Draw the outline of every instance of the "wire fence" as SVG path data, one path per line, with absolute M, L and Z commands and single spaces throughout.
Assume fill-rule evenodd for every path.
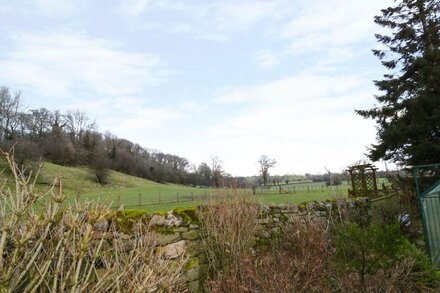
M 190 202 L 196 202 L 200 203 L 205 202 L 215 193 L 211 192 L 205 191 L 203 192 L 197 192 L 183 193 L 179 192 L 173 193 L 167 192 L 163 193 L 159 191 L 157 195 L 146 194 L 140 193 L 135 197 L 132 195 L 129 200 L 122 194 L 118 194 L 116 199 L 113 199 L 111 205 L 112 208 L 127 207 L 132 207 L 153 206 L 166 204 L 170 204 Z
M 196 204 L 201 204 L 205 203 L 213 196 L 219 195 L 227 190 L 227 188 L 219 189 L 205 190 L 190 192 L 168 192 L 170 191 L 158 192 L 157 194 L 145 193 L 140 192 L 136 194 L 124 194 L 123 192 L 106 197 L 101 197 L 101 200 L 110 204 L 112 208 L 119 208 L 123 206 L 125 208 L 142 207 L 155 206 L 193 202 Z M 291 194 L 301 194 L 333 192 L 335 188 L 340 191 L 348 191 L 349 185 L 344 184 L 342 185 L 333 186 L 319 185 L 312 185 L 284 186 L 280 185 L 272 186 L 265 186 L 254 188 L 245 188 L 239 189 L 239 191 L 255 195 L 268 195 Z
M 351 186 L 347 184 L 342 184 L 333 186 L 327 185 L 300 185 L 296 186 L 292 185 L 285 186 L 281 185 L 272 185 L 264 186 L 253 188 L 253 194 L 256 195 L 280 194 L 287 194 L 304 193 L 329 192 L 335 189 L 340 190 L 348 190 Z

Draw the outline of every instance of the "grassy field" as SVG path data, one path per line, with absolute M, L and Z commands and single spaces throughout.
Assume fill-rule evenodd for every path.
M 37 182 L 36 190 L 40 191 L 47 190 L 56 176 L 62 178 L 64 192 L 67 197 L 67 202 L 73 202 L 77 195 L 80 195 L 81 200 L 99 200 L 106 204 L 112 204 L 113 207 L 123 206 L 130 209 L 140 209 L 150 211 L 167 211 L 177 207 L 185 207 L 198 205 L 203 203 L 209 196 L 218 192 L 217 190 L 204 188 L 195 188 L 181 185 L 171 184 L 161 184 L 144 179 L 128 175 L 114 171 L 110 171 L 109 179 L 109 183 L 105 185 L 98 185 L 86 167 L 68 167 L 57 165 L 50 163 L 45 163 L 40 176 Z M 292 194 L 257 194 L 256 201 L 263 203 L 298 203 L 306 201 L 325 200 L 334 197 L 333 192 L 330 188 L 316 188 L 323 184 L 319 183 L 305 183 L 297 183 L 297 192 Z M 8 186 L 13 187 L 12 177 L 6 171 L 1 174 L 1 179 L 8 179 Z M 337 188 L 339 196 L 347 196 L 346 186 Z M 7 169 L 4 162 L 0 164 L 0 169 Z M 243 190 L 243 192 L 252 192 L 249 190 Z M 310 190 L 306 189 L 309 184 Z
M 148 180 L 114 171 L 110 171 L 108 182 L 106 185 L 99 185 L 94 179 L 86 167 L 70 167 L 62 166 L 50 163 L 45 163 L 37 181 L 36 190 L 41 191 L 49 189 L 55 177 L 61 177 L 63 185 L 63 190 L 65 194 L 70 202 L 79 194 L 82 200 L 88 199 L 99 200 L 108 203 L 112 202 L 116 205 L 119 198 L 121 204 L 128 206 L 139 204 L 139 193 L 141 196 L 141 204 L 147 204 L 151 202 L 159 202 L 159 197 L 162 202 L 173 201 L 182 200 L 188 200 L 192 197 L 209 195 L 212 191 L 211 189 L 195 188 L 173 184 L 161 184 Z M 7 186 L 13 187 L 12 178 L 7 170 L 5 163 L 3 161 L 0 166 L 0 170 L 6 170 L 0 175 L 2 179 L 8 179 Z

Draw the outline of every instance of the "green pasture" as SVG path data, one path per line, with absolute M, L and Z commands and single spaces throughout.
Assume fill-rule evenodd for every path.
M 197 197 L 204 198 L 214 191 L 208 188 L 196 188 L 174 184 L 162 184 L 141 178 L 114 171 L 110 171 L 107 185 L 101 185 L 96 182 L 90 172 L 86 167 L 70 167 L 62 166 L 46 162 L 43 167 L 38 178 L 35 190 L 39 192 L 43 192 L 50 189 L 56 177 L 61 178 L 63 192 L 67 198 L 67 203 L 72 202 L 79 194 L 80 200 L 99 200 L 104 203 L 111 204 L 116 207 L 119 201 L 120 205 L 129 206 L 139 205 L 139 195 L 141 196 L 141 205 L 163 202 L 166 208 L 166 202 L 177 201 L 187 201 Z M 14 185 L 13 179 L 4 161 L 0 163 L 0 170 L 4 170 L 0 177 L 0 182 L 7 181 L 6 186 L 13 189 Z
M 67 203 L 72 203 L 77 196 L 82 200 L 88 200 L 99 201 L 115 208 L 122 206 L 129 209 L 140 209 L 148 211 L 167 211 L 177 207 L 195 206 L 203 203 L 212 195 L 220 191 L 208 188 L 197 188 L 174 184 L 162 184 L 110 170 L 108 184 L 100 185 L 94 181 L 93 177 L 86 167 L 67 167 L 49 163 L 45 163 L 37 182 L 36 191 L 46 191 L 51 185 L 55 177 L 61 177 L 63 190 L 67 198 Z M 277 204 L 284 203 L 299 203 L 307 201 L 321 201 L 334 198 L 347 196 L 348 182 L 334 188 L 325 186 L 324 182 L 300 182 L 282 186 L 282 188 L 295 186 L 295 193 L 279 194 L 279 186 L 272 186 L 267 194 L 256 194 L 256 202 Z M 8 180 L 7 186 L 13 187 L 13 183 L 8 172 L 3 172 L 1 177 Z M 251 194 L 252 190 L 241 190 Z

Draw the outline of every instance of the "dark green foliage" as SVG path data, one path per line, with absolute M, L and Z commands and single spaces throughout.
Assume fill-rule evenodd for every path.
M 339 271 L 346 272 L 356 272 L 359 278 L 359 288 L 366 292 L 367 284 L 367 277 L 376 274 L 379 270 L 386 271 L 393 270 L 397 264 L 407 261 L 414 262 L 410 273 L 417 276 L 417 282 L 425 286 L 429 286 L 439 279 L 432 264 L 429 261 L 426 256 L 422 253 L 402 235 L 399 225 L 396 224 L 383 227 L 373 225 L 365 227 L 361 227 L 353 223 L 350 223 L 336 227 L 332 243 L 335 248 L 335 251 L 333 259 Z
M 335 259 L 342 269 L 349 270 L 353 270 L 359 273 L 360 277 L 363 278 L 368 274 L 372 274 L 381 267 L 390 265 L 386 263 L 395 256 L 396 252 L 403 243 L 403 239 L 400 232 L 399 226 L 393 225 L 382 228 L 374 225 L 362 228 L 352 222 L 336 227 L 333 243 L 336 248 Z
M 436 286 L 436 283 L 440 282 L 440 272 L 438 272 L 434 266 L 423 252 L 419 250 L 416 246 L 405 239 L 401 248 L 399 252 L 399 259 L 405 259 L 411 258 L 415 260 L 414 271 L 420 273 L 418 283 L 424 286 L 432 287 Z
M 382 10 L 382 15 L 376 16 L 375 22 L 388 30 L 388 34 L 376 35 L 378 41 L 387 48 L 383 50 L 372 50 L 388 70 L 382 80 L 378 80 L 374 83 L 382 93 L 375 98 L 380 106 L 367 110 L 361 110 L 355 111 L 361 116 L 376 120 L 378 143 L 372 145 L 369 151 L 369 157 L 375 161 L 382 159 L 389 160 L 406 165 L 428 164 L 440 162 L 440 5 L 438 0 L 402 0 L 395 6 Z

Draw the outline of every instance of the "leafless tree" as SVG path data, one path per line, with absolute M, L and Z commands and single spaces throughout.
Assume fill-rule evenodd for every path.
M 214 182 L 214 186 L 216 187 L 220 187 L 223 175 L 222 161 L 220 160 L 218 156 L 212 155 L 210 157 L 211 170 Z
M 67 131 L 69 134 L 72 142 L 81 141 L 83 134 L 87 131 L 92 131 L 96 129 L 96 123 L 90 120 L 86 113 L 77 109 L 73 110 L 69 110 L 65 116 L 65 122 Z
M 263 184 L 266 185 L 268 180 L 268 176 L 269 174 L 268 172 L 270 168 L 275 166 L 277 162 L 276 161 L 275 159 L 271 159 L 267 156 L 262 154 L 258 162 L 260 169 L 260 173 L 262 177 L 263 181 Z
M 54 118 L 54 114 L 49 110 L 45 108 L 38 109 L 33 109 L 29 111 L 27 122 L 29 131 L 31 136 L 40 139 L 46 134 L 51 132 L 52 124 Z
M 5 139 L 10 140 L 14 138 L 15 131 L 19 124 L 19 116 L 21 108 L 21 93 L 17 91 L 17 92 L 12 93 L 9 88 L 5 87 L 0 87 L 0 129 L 2 138 Z

